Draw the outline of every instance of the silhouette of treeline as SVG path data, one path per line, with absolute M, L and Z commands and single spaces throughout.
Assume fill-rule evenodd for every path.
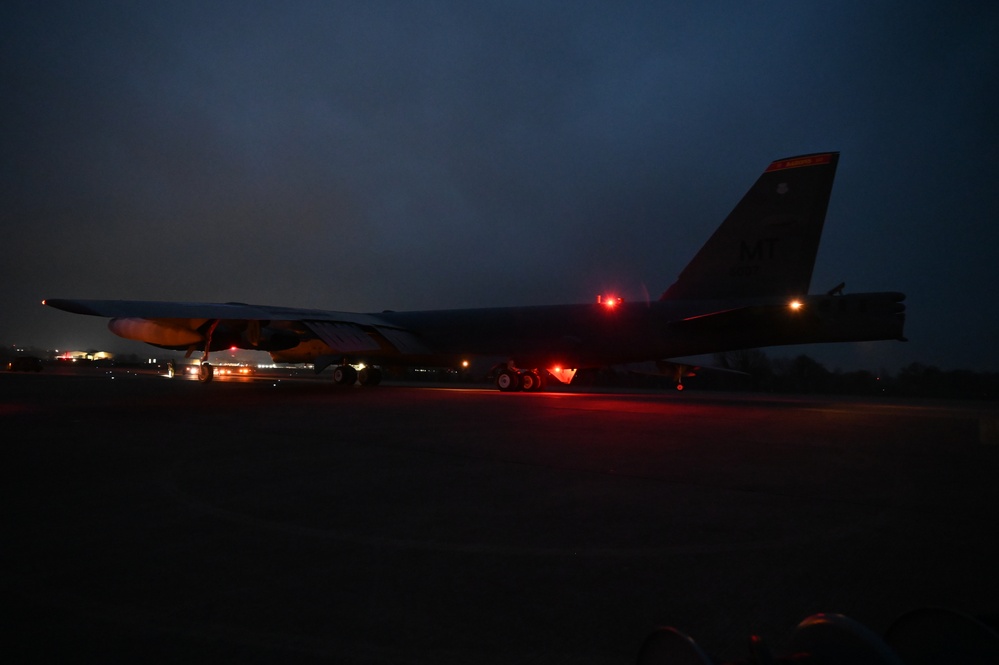
M 965 370 L 942 370 L 936 367 L 914 362 L 893 373 L 886 370 L 831 371 L 805 353 L 792 358 L 771 358 L 759 348 L 716 354 L 710 366 L 695 370 L 695 376 L 682 378 L 684 389 L 802 394 L 853 395 L 969 399 L 999 399 L 999 373 L 982 373 Z M 675 388 L 675 377 L 636 373 L 617 369 L 580 371 L 574 383 L 583 385 L 655 388 Z
M 791 358 L 771 358 L 758 348 L 749 350 L 716 354 L 714 358 L 717 367 L 734 370 L 745 374 L 704 372 L 686 381 L 692 387 L 707 389 L 745 390 L 785 393 L 857 395 L 890 395 L 894 396 L 971 399 L 988 399 L 999 398 L 999 373 L 977 372 L 966 370 L 943 370 L 937 367 L 914 362 L 893 373 L 885 370 L 830 371 L 819 362 L 804 354 Z

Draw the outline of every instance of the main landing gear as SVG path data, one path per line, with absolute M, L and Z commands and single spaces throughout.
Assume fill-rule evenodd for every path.
M 360 383 L 363 386 L 374 386 L 380 383 L 383 375 L 380 367 L 361 365 L 359 367 L 348 364 L 334 366 L 333 373 L 333 383 L 339 386 L 352 386 L 356 383 Z
M 522 391 L 533 392 L 537 392 L 542 390 L 544 386 L 541 374 L 536 370 L 520 370 L 508 367 L 499 371 L 494 382 L 499 390 L 505 392 Z

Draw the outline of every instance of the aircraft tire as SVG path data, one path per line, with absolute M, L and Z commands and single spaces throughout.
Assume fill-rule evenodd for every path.
M 338 385 L 349 386 L 354 385 L 358 378 L 357 371 L 349 365 L 341 365 L 334 368 L 333 373 L 333 382 Z
M 516 371 L 508 369 L 504 369 L 497 375 L 495 383 L 499 390 L 505 392 L 512 392 L 521 389 L 520 377 Z
M 520 378 L 520 385 L 522 390 L 530 392 L 538 392 L 541 388 L 541 379 L 538 373 L 532 370 L 521 373 Z
M 532 390 L 535 392 L 541 392 L 545 390 L 547 385 L 546 373 L 542 370 L 543 371 L 533 371 L 536 377 L 536 381 L 535 385 Z
M 206 362 L 202 362 L 199 367 L 199 372 L 198 377 L 200 382 L 205 383 L 211 382 L 214 376 L 214 369 L 212 365 Z
M 376 367 L 364 367 L 358 374 L 358 379 L 362 386 L 376 386 L 382 381 L 382 372 L 380 368 Z

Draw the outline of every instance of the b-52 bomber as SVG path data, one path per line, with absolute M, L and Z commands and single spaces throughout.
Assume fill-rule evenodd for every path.
M 318 373 L 332 364 L 335 383 L 373 385 L 381 380 L 383 367 L 459 368 L 470 361 L 498 357 L 494 384 L 502 391 L 540 391 L 550 378 L 569 384 L 577 370 L 655 361 L 663 368 L 671 359 L 750 348 L 800 344 L 904 339 L 904 294 L 896 292 L 843 294 L 841 285 L 823 294 L 807 294 L 840 153 L 826 151 L 773 161 L 676 279 L 656 301 L 629 302 L 609 296 L 588 304 L 362 313 L 230 303 L 63 299 L 46 299 L 43 304 L 69 312 L 110 318 L 109 329 L 117 335 L 161 348 L 202 354 L 199 378 L 206 383 L 214 377 L 209 352 L 233 348 L 267 351 L 276 363 L 312 363 Z

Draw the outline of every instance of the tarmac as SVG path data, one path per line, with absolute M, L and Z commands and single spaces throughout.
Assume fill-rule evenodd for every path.
M 949 608 L 994 624 L 999 616 L 999 442 L 995 442 L 996 403 L 900 401 L 663 391 L 607 393 L 571 389 L 547 393 L 502 393 L 484 386 L 445 387 L 402 384 L 347 388 L 288 375 L 198 383 L 144 372 L 92 369 L 76 372 L 0 375 L 5 521 L 3 550 L 8 662 L 281 663 L 634 663 L 645 638 L 661 625 L 682 630 L 718 660 L 745 659 L 750 635 L 761 635 L 776 653 L 785 653 L 797 624 L 814 613 L 841 613 L 881 634 L 902 614 L 917 607 Z

